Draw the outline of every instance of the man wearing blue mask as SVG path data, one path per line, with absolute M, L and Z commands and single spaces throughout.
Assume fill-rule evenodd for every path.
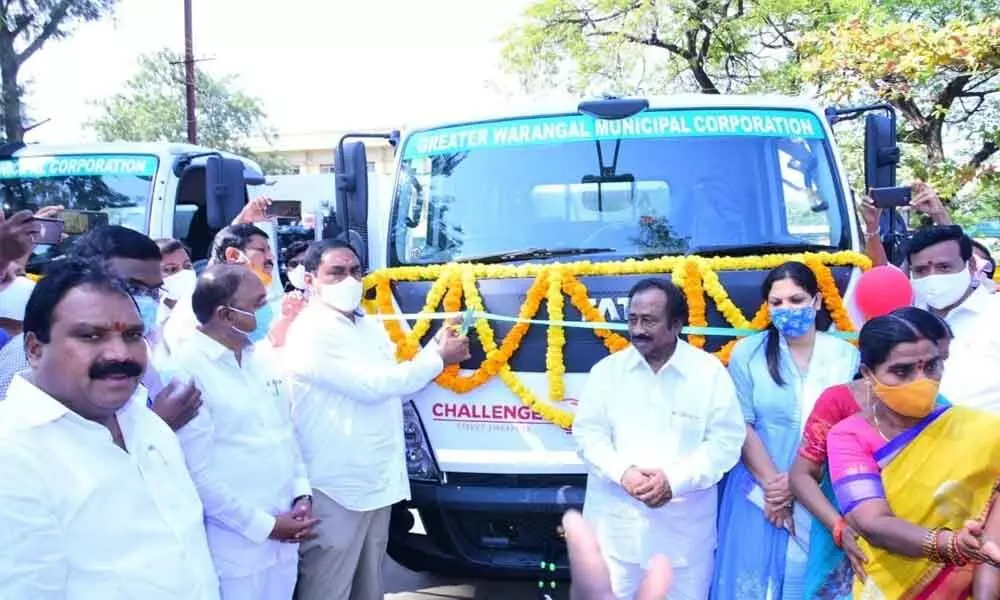
M 159 309 L 163 280 L 160 268 L 161 253 L 155 242 L 144 234 L 122 226 L 100 226 L 77 240 L 69 258 L 103 261 L 107 268 L 123 280 L 136 303 L 142 318 L 147 341 L 152 347 L 158 343 L 156 320 Z M 200 394 L 192 385 L 177 381 L 164 381 L 159 375 L 155 366 L 149 364 L 141 381 L 148 394 L 150 407 L 175 431 L 194 417 L 200 404 Z M 11 381 L 16 374 L 28 369 L 22 335 L 12 339 L 0 352 L 0 400 L 4 396 Z
M 171 371 L 192 379 L 204 393 L 204 404 L 197 417 L 177 431 L 191 475 L 204 505 L 209 544 L 220 581 L 222 600 L 291 600 L 296 585 L 299 542 L 307 537 L 316 521 L 312 518 L 311 489 L 293 428 L 289 402 L 282 384 L 280 368 L 268 343 L 257 343 L 264 339 L 273 317 L 264 286 L 254 272 L 239 265 L 218 264 L 208 267 L 200 276 L 190 303 L 200 324 L 194 334 L 171 354 Z

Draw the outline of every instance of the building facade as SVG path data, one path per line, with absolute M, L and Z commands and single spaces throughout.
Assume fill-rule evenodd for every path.
M 348 131 L 326 130 L 328 131 L 281 133 L 273 139 L 254 138 L 247 141 L 249 149 L 259 155 L 271 154 L 280 157 L 292 167 L 292 173 L 307 175 L 333 173 L 335 164 L 335 153 L 338 142 Z M 394 167 L 394 156 L 393 149 L 386 140 L 376 139 L 364 139 L 369 172 L 381 175 L 392 175 Z M 401 129 L 400 125 L 378 129 L 361 129 L 352 132 L 388 132 L 394 129 Z

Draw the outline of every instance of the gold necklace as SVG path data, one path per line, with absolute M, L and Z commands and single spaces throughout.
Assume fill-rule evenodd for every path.
M 869 384 L 866 387 L 867 396 L 866 400 L 871 409 L 874 424 L 877 431 L 884 441 L 889 442 L 890 440 L 883 432 L 880 425 L 877 413 L 877 409 L 878 405 L 872 401 L 871 394 L 871 388 Z

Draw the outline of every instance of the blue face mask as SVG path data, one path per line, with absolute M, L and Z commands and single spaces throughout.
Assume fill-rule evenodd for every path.
M 806 306 L 790 308 L 783 307 L 779 308 L 771 308 L 770 313 L 772 322 L 779 332 L 786 338 L 797 338 L 806 334 L 814 327 L 817 314 L 817 309 L 811 305 Z
M 160 306 L 160 302 L 150 296 L 141 294 L 133 297 L 139 310 L 144 327 L 144 331 L 147 336 L 156 328 Z
M 253 314 L 233 307 L 228 307 L 234 311 L 249 316 L 254 316 L 256 325 L 254 329 L 248 332 L 232 326 L 233 330 L 246 336 L 252 343 L 256 343 L 262 340 L 267 336 L 274 318 L 274 312 L 270 302 L 258 309 Z

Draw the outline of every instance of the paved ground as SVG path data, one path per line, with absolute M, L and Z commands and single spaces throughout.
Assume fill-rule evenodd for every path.
M 443 578 L 425 574 L 411 572 L 386 558 L 385 569 L 387 600 L 539 600 L 536 582 L 522 582 L 467 580 Z M 565 589 L 559 589 L 552 600 L 566 600 Z

